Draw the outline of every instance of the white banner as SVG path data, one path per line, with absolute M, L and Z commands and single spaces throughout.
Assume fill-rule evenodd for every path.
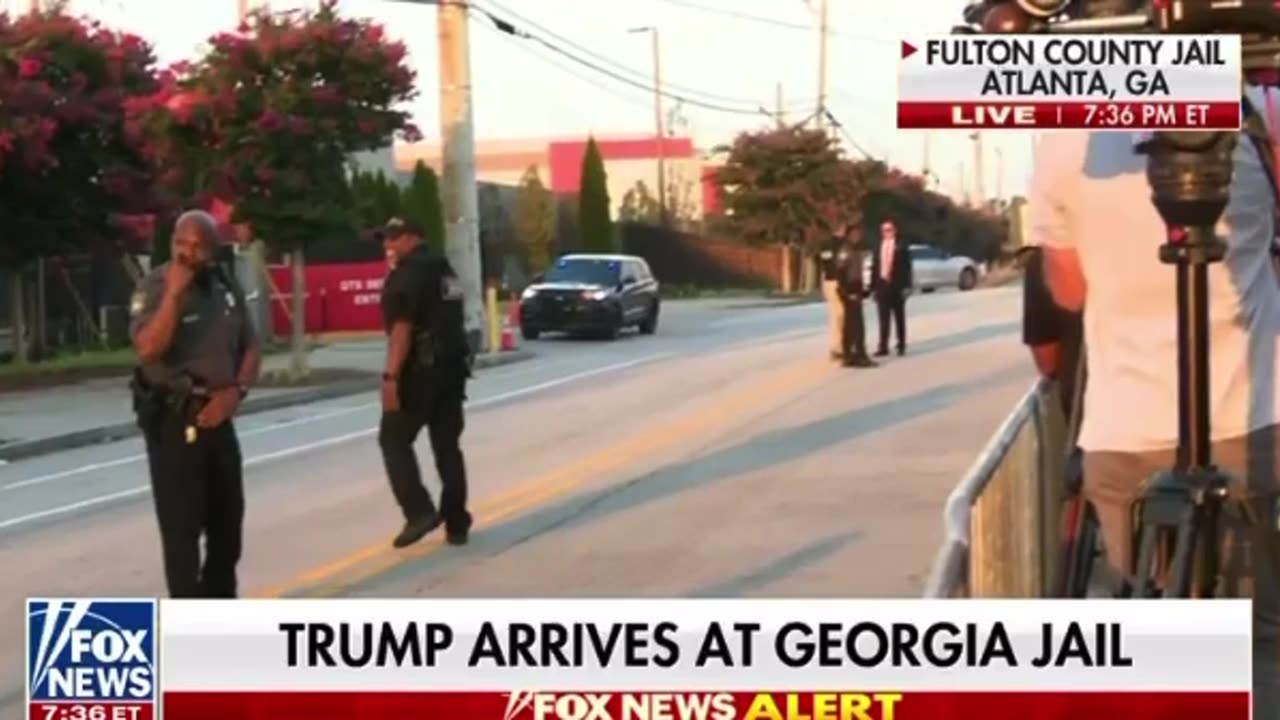
M 1241 90 L 1241 41 L 1239 35 L 951 35 L 904 40 L 899 72 L 899 102 L 907 103 L 970 101 L 994 102 L 1037 101 L 1123 102 L 1239 102 Z
M 848 687 L 956 691 L 1248 691 L 1251 680 L 1251 609 L 1249 601 L 863 600 L 348 600 L 161 601 L 159 616 L 159 678 L 163 692 L 380 691 L 498 691 L 516 689 L 561 690 L 782 691 Z

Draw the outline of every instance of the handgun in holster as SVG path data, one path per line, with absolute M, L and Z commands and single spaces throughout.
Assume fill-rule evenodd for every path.
M 185 440 L 189 445 L 196 439 L 196 418 L 208 401 L 208 386 L 198 378 L 186 373 L 178 373 L 162 383 L 153 383 L 147 379 L 141 368 L 135 368 L 130 384 L 133 397 L 133 406 L 138 426 L 146 433 L 158 432 L 166 420 L 177 417 L 183 423 Z

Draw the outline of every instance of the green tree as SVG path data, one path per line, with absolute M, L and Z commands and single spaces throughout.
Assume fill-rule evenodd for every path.
M 530 166 L 522 176 L 516 200 L 516 232 L 526 251 L 530 271 L 534 273 L 542 272 L 550 265 L 556 230 L 555 197 L 542 183 L 536 166 Z
M 723 195 L 723 213 L 715 223 L 724 234 L 750 244 L 781 244 L 809 246 L 827 236 L 835 222 L 850 219 L 860 207 L 865 188 L 854 164 L 842 159 L 834 140 L 821 130 L 797 127 L 784 127 L 753 133 L 742 133 L 728 149 L 729 156 L 724 166 L 717 171 L 716 180 Z
M 445 240 L 446 232 L 437 176 L 434 170 L 421 161 L 417 161 L 409 186 L 405 189 L 401 203 L 401 211 L 407 219 L 419 225 L 425 234 L 424 241 L 433 253 L 443 254 L 445 250 Z
M 588 141 L 582 164 L 579 200 L 579 220 L 581 243 L 582 248 L 589 252 L 605 253 L 614 251 L 615 247 L 606 174 L 603 159 L 595 140 L 592 136 Z
M 648 186 L 643 180 L 638 180 L 634 186 L 625 192 L 619 210 L 619 220 L 625 222 L 634 222 L 652 224 L 658 224 L 661 219 L 661 209 L 657 200 L 653 195 Z

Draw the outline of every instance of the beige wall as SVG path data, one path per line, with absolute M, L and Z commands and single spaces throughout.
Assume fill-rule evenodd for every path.
M 656 200 L 658 191 L 658 164 L 656 159 L 638 159 L 634 160 L 605 160 L 610 200 L 616 219 L 625 194 L 642 181 Z M 674 186 L 680 189 L 681 197 L 667 199 L 673 209 L 689 213 L 694 220 L 702 218 L 701 162 L 695 158 L 666 159 L 665 170 L 668 187 Z

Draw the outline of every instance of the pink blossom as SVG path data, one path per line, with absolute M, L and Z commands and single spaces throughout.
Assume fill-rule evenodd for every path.
M 405 141 L 412 143 L 420 142 L 423 138 L 423 134 L 419 127 L 412 123 L 407 123 L 403 128 L 402 133 Z
M 33 78 L 39 75 L 43 68 L 43 64 L 39 59 L 29 57 L 19 60 L 19 74 L 22 78 L 29 79 Z
M 259 128 L 269 132 L 278 130 L 282 128 L 284 124 L 284 119 L 279 113 L 273 110 L 266 110 L 259 118 L 257 123 Z

